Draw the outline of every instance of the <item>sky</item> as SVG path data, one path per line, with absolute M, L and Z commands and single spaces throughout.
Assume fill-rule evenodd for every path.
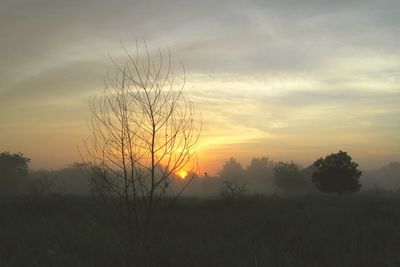
M 123 57 L 120 40 L 129 48 L 134 47 L 137 39 L 145 39 L 151 50 L 171 50 L 173 62 L 178 65 L 183 62 L 186 70 L 186 95 L 193 100 L 203 119 L 203 130 L 199 145 L 198 157 L 201 169 L 214 174 L 228 157 L 235 157 L 245 165 L 254 157 L 266 156 L 276 161 L 293 160 L 306 167 L 318 158 L 340 150 L 346 151 L 365 169 L 377 168 L 390 161 L 400 161 L 400 107 L 400 2 L 396 0 L 305 1 L 291 0 L 261 1 L 131 0 L 69 0 L 1 0 L 0 8 L 0 151 L 22 152 L 32 159 L 31 168 L 60 168 L 80 159 L 79 152 L 83 139 L 88 135 L 87 122 L 89 116 L 88 99 L 103 89 L 105 76 L 114 71 L 110 56 L 117 59 Z

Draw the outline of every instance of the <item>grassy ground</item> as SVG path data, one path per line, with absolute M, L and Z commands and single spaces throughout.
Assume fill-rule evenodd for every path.
M 281 198 L 273 197 L 250 197 L 236 201 L 183 199 L 175 206 L 171 212 L 164 238 L 155 244 L 156 251 L 153 260 L 156 266 L 338 266 L 400 266 L 400 198 L 395 197 L 359 195 L 350 197 L 346 196 Z M 123 254 L 116 235 L 105 212 L 98 203 L 89 198 L 70 198 L 58 197 L 40 201 L 32 199 L 0 199 L 0 266 L 122 266 Z

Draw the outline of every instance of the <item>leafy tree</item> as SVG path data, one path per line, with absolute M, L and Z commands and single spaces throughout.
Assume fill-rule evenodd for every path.
M 243 178 L 244 171 L 241 165 L 236 159 L 232 158 L 229 159 L 229 160 L 225 162 L 222 168 L 219 173 L 220 178 L 224 180 L 230 181 L 237 182 L 241 181 Z
M 16 153 L 12 154 L 9 152 L 2 152 L 0 155 L 0 194 L 7 195 L 17 194 L 21 192 L 21 187 L 28 173 L 28 164 L 31 159 L 24 157 L 22 153 Z
M 274 170 L 273 172 L 274 162 L 265 156 L 261 158 L 253 158 L 250 163 L 247 167 L 245 172 L 246 180 L 248 180 L 248 189 L 253 192 L 260 193 L 271 193 L 273 180 Z
M 346 152 L 340 151 L 338 153 L 334 153 L 325 157 L 326 158 L 321 158 L 314 162 L 314 166 L 317 168 L 313 174 L 312 181 L 316 184 L 317 188 L 323 192 L 328 193 L 334 193 L 357 192 L 361 189 L 361 185 L 358 180 L 362 173 L 358 168 L 358 164 L 354 162 L 350 156 Z
M 265 157 L 261 157 L 263 158 L 253 158 L 249 166 L 247 167 L 246 172 L 248 177 L 250 178 L 257 179 L 261 179 L 265 180 L 266 178 L 270 177 L 273 172 L 274 162 Z
M 300 167 L 293 162 L 278 162 L 274 168 L 274 184 L 285 191 L 291 191 L 296 190 L 302 188 L 305 184 L 305 179 L 304 175 L 300 171 Z

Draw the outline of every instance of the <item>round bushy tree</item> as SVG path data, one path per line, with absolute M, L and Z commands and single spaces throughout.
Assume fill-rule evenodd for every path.
M 312 180 L 316 185 L 319 190 L 326 193 L 337 193 L 339 194 L 349 192 L 357 192 L 361 189 L 361 185 L 358 180 L 362 173 L 358 168 L 358 164 L 354 162 L 350 156 L 346 152 L 340 151 L 338 153 L 334 153 L 325 157 L 326 158 L 321 158 L 314 162 L 316 169 L 313 174 Z

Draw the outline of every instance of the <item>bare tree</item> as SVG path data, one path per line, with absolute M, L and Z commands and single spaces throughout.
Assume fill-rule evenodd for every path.
M 240 184 L 227 180 L 223 180 L 222 182 L 222 186 L 220 190 L 220 194 L 222 198 L 227 200 L 232 201 L 242 198 L 248 194 L 247 184 Z
M 120 225 L 126 226 L 122 229 L 128 254 L 142 254 L 148 247 L 153 228 L 154 219 L 159 215 L 164 214 L 190 183 L 194 176 L 181 179 L 176 173 L 188 167 L 194 168 L 196 161 L 195 153 L 201 129 L 201 118 L 195 112 L 193 104 L 183 94 L 185 83 L 185 71 L 182 67 L 182 76 L 176 76 L 173 70 L 170 51 L 166 58 L 160 50 L 157 57 L 153 57 L 144 41 L 143 50 L 137 43 L 135 56 L 121 43 L 126 59 L 125 64 L 119 64 L 111 58 L 117 72 L 113 78 L 107 77 L 103 93 L 91 99 L 90 104 L 92 117 L 89 126 L 91 134 L 85 143 L 87 161 L 90 165 L 96 192 L 100 194 L 106 202 L 110 212 L 116 216 Z

